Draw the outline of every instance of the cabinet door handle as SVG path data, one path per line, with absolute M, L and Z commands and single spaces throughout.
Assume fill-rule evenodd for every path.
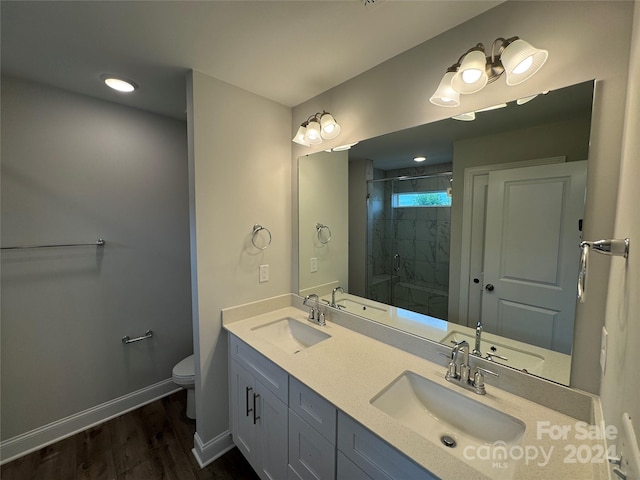
M 256 400 L 260 398 L 260 395 L 255 393 L 253 395 L 253 424 L 255 425 L 258 419 L 261 417 L 256 415 L 257 411 L 256 406 Z
M 250 416 L 249 415 L 252 411 L 252 410 L 249 406 L 249 392 L 253 390 L 253 388 L 247 386 L 245 390 L 246 410 L 246 416 Z M 254 409 L 255 407 L 255 398 L 254 400 Z

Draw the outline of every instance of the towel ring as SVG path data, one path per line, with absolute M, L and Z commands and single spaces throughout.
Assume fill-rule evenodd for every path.
M 332 235 L 330 228 L 326 225 L 320 224 L 322 223 L 317 223 L 316 225 L 318 241 L 323 244 L 327 244 L 330 242 Z M 328 233 L 328 237 L 324 240 L 320 237 L 322 237 L 321 232 L 326 229 Z
M 252 231 L 251 238 L 251 242 L 256 249 L 264 250 L 271 244 L 272 238 L 271 233 L 269 229 L 259 224 L 255 224 Z M 263 230 L 268 234 L 268 240 L 265 245 L 261 247 L 257 245 L 255 241 L 258 233 Z

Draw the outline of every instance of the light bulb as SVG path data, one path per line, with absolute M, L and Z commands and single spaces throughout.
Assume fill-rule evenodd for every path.
M 512 72 L 515 74 L 521 74 L 527 71 L 531 66 L 533 62 L 533 56 L 530 55 L 521 62 L 514 68 Z
M 482 74 L 482 71 L 477 69 L 467 69 L 462 72 L 462 78 L 465 83 L 470 84 L 477 82 Z

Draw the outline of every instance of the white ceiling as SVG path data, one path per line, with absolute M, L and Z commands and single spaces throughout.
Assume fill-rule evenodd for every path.
M 379 0 L 372 6 L 364 6 L 363 0 L 215 1 L 15 1 L 1 0 L 1 73 L 49 84 L 72 91 L 183 119 L 185 104 L 185 72 L 194 69 L 288 106 L 295 106 L 499 4 L 502 0 L 412 0 Z M 140 87 L 136 93 L 125 96 L 108 90 L 98 79 L 102 73 L 120 74 L 137 82 Z

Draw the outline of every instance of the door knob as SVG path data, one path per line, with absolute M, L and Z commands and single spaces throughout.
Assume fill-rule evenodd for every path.
M 494 285 L 490 284 L 487 284 L 485 287 L 486 290 L 490 292 L 492 292 L 494 289 L 495 288 Z

